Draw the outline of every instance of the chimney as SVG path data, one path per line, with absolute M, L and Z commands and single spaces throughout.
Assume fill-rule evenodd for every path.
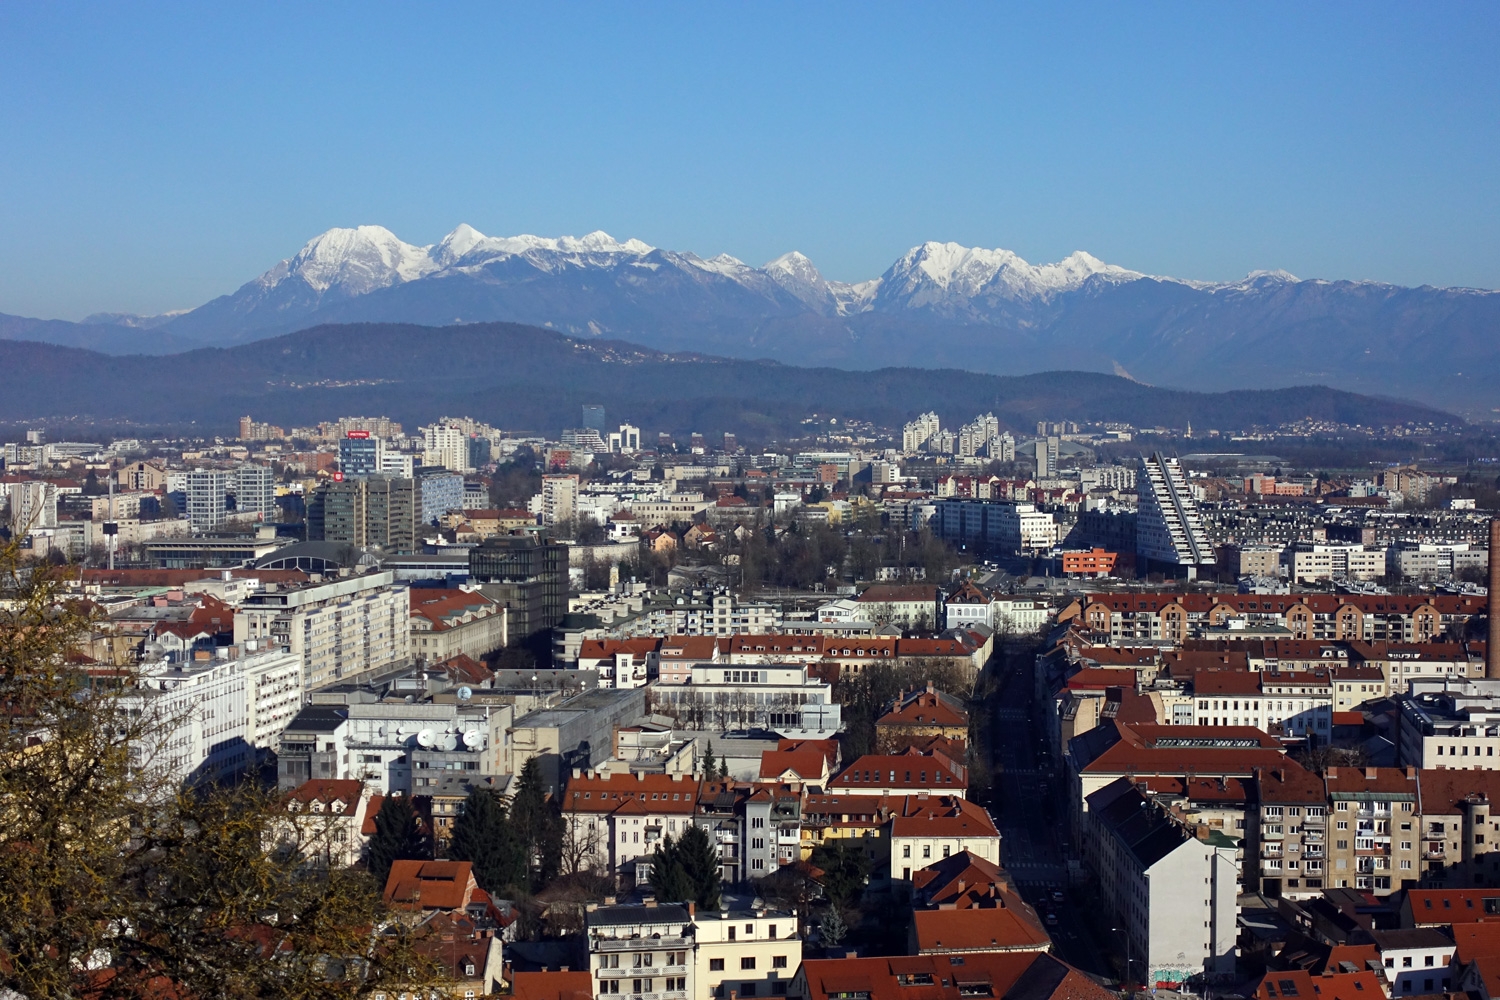
M 696 906 L 695 901 L 689 900 L 687 903 L 687 911 L 690 919 L 695 917 L 696 913 Z
M 1493 606 L 1496 600 L 1495 595 L 1500 594 L 1500 517 L 1490 521 L 1488 560 L 1488 591 L 1491 608 L 1488 615 L 1488 631 L 1486 655 L 1485 678 L 1493 680 L 1500 679 L 1500 614 L 1496 614 Z

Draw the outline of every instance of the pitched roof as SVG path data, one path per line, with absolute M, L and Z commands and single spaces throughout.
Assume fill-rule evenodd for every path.
M 434 631 L 442 631 L 465 623 L 461 620 L 466 616 L 482 614 L 496 607 L 495 601 L 476 591 L 467 591 L 458 589 L 412 588 L 409 592 L 410 615 L 415 618 L 427 619 Z
M 877 720 L 876 725 L 921 725 L 968 726 L 968 712 L 956 697 L 929 687 L 925 689 L 918 689 L 898 697 L 891 708 Z
M 830 783 L 830 789 L 856 791 L 862 789 L 896 787 L 923 788 L 938 790 L 968 787 L 967 768 L 938 750 L 920 751 L 909 747 L 896 754 L 870 754 L 859 757 L 842 770 Z
M 766 751 L 762 752 L 759 776 L 762 780 L 777 779 L 790 771 L 804 780 L 821 780 L 827 777 L 829 763 L 826 754 L 820 750 L 811 748 L 785 751 Z
M 405 909 L 444 910 L 460 909 L 468 904 L 476 887 L 471 863 L 466 861 L 438 861 L 398 860 L 393 862 L 383 894 L 385 901 L 392 906 Z
M 1047 949 L 1051 942 L 1049 936 L 1022 911 L 1007 907 L 990 907 L 975 909 L 916 910 L 913 914 L 913 927 L 920 952 L 945 951 L 1038 951 Z
M 347 810 L 351 811 L 357 806 L 364 791 L 364 786 L 361 781 L 353 779 L 310 779 L 288 793 L 287 800 L 303 804 L 319 803 L 329 805 L 336 801 L 342 802 Z
M 592 974 L 587 970 L 574 971 L 516 972 L 512 975 L 513 1000 L 593 1000 Z
M 615 812 L 627 803 L 637 803 L 642 812 L 691 815 L 699 793 L 699 782 L 689 776 L 635 772 L 607 776 L 587 774 L 569 779 L 563 795 L 562 805 L 563 811 L 607 814 Z
M 1383 1000 L 1385 994 L 1379 977 L 1372 971 L 1326 974 L 1314 977 L 1304 970 L 1267 971 L 1255 990 L 1256 1000 Z

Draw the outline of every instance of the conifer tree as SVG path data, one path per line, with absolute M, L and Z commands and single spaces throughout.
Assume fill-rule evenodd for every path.
M 510 806 L 509 817 L 517 839 L 526 850 L 532 890 L 537 891 L 557 876 L 561 861 L 562 837 L 562 819 L 547 800 L 537 757 L 532 757 L 522 768 Z
M 510 822 L 504 800 L 490 788 L 475 787 L 465 799 L 461 813 L 454 821 L 449 853 L 453 859 L 472 862 L 476 882 L 489 893 L 499 893 L 506 890 L 529 889 L 527 855 Z
M 393 862 L 397 860 L 411 860 L 432 858 L 431 843 L 409 797 L 403 796 L 386 796 L 375 819 L 375 832 L 368 845 L 367 866 L 377 885 L 381 888 L 386 884 Z

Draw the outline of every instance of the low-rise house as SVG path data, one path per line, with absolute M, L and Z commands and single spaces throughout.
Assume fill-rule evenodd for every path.
M 325 780 L 316 779 L 305 782 L 291 791 L 285 799 L 287 822 L 280 834 L 281 839 L 296 844 L 311 856 L 332 867 L 349 867 L 361 859 L 368 841 L 366 819 L 372 804 L 371 793 L 360 781 L 345 779 Z
M 923 752 L 910 746 L 898 753 L 866 755 L 856 759 L 828 783 L 829 790 L 837 793 L 866 794 L 887 796 L 917 794 L 930 792 L 962 798 L 966 797 L 968 785 L 967 767 L 942 750 L 936 749 Z
M 477 659 L 507 644 L 507 608 L 477 591 L 458 589 L 414 588 L 408 591 L 410 608 L 411 654 L 430 662 L 441 662 L 459 654 Z
M 925 688 L 901 694 L 876 722 L 876 744 L 878 749 L 886 753 L 898 751 L 924 737 L 939 736 L 957 740 L 967 740 L 969 720 L 968 713 L 960 699 L 938 690 L 929 682 Z

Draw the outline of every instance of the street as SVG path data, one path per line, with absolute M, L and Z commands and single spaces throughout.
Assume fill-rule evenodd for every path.
M 1033 647 L 1028 644 L 997 652 L 1000 685 L 996 698 L 992 761 L 996 804 L 992 811 L 1002 837 L 1001 860 L 1025 898 L 1040 914 L 1055 913 L 1056 923 L 1047 926 L 1059 956 L 1088 973 L 1102 977 L 1114 977 L 1109 958 L 1083 913 L 1092 902 L 1076 897 L 1068 884 L 1066 790 L 1063 779 L 1052 770 L 1056 761 L 1040 753 L 1041 730 L 1033 719 L 1032 680 Z M 1065 901 L 1060 904 L 1053 902 L 1053 891 L 1062 891 Z

